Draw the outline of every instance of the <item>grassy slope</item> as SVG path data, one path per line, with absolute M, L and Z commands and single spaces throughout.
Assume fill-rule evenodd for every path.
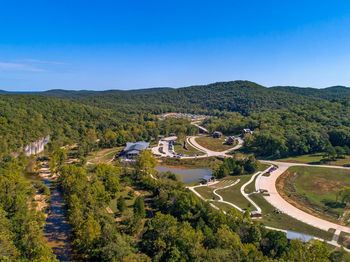
M 201 187 L 195 188 L 196 191 L 206 199 L 216 200 L 220 199 L 215 195 L 213 194 L 213 190 L 215 189 L 208 187 L 204 186 L 206 187 Z
M 194 148 L 189 144 L 187 142 L 186 146 L 188 150 L 185 150 L 183 147 L 183 143 L 184 145 L 185 138 L 178 138 L 174 147 L 175 152 L 180 154 L 187 155 L 203 155 L 204 153 Z M 177 144 L 178 143 L 180 144 Z
M 218 152 L 224 151 L 229 149 L 233 147 L 232 145 L 228 145 L 224 144 L 226 139 L 222 138 L 221 138 L 203 137 L 205 136 L 197 138 L 196 137 L 196 142 L 200 145 L 210 150 Z
M 311 154 L 303 155 L 295 157 L 291 157 L 282 159 L 279 159 L 278 161 L 295 163 L 299 163 L 316 164 L 321 164 L 320 161 L 323 157 L 322 158 L 323 154 L 321 153 L 314 153 L 316 154 Z M 339 158 L 335 161 L 330 161 L 326 163 L 327 165 L 346 166 L 350 166 L 350 156 L 346 156 L 345 158 Z
M 112 160 L 115 156 L 122 148 L 115 147 L 113 148 L 103 149 L 98 151 L 89 153 L 88 157 L 87 158 L 87 165 L 95 165 L 99 163 L 106 163 Z
M 221 165 L 223 161 L 218 159 L 214 157 L 209 157 L 211 158 L 188 159 L 181 159 L 163 158 L 162 160 L 162 164 L 164 165 L 180 167 L 189 168 L 206 168 L 214 170 L 216 169 Z
M 275 208 L 266 201 L 261 194 L 254 194 L 250 196 L 253 201 L 258 204 L 258 205 L 262 210 L 263 216 L 260 221 L 267 226 L 284 229 L 286 230 L 290 230 L 310 235 L 322 238 L 322 239 L 331 240 L 333 235 L 331 232 L 327 232 L 311 226 L 289 216 L 285 214 L 277 214 L 274 212 Z
M 243 209 L 255 210 L 254 209 L 254 208 L 246 198 L 241 194 L 240 190 L 241 186 L 249 180 L 251 176 L 249 175 L 241 175 L 243 176 L 239 176 L 227 177 L 223 179 L 232 179 L 237 180 L 235 179 L 240 179 L 240 182 L 236 184 L 237 185 L 225 189 L 219 190 L 217 190 L 217 193 L 221 195 L 223 198 L 223 200 L 230 202 L 234 204 Z
M 350 186 L 350 171 L 337 169 L 314 167 L 292 167 L 278 179 L 277 184 L 280 192 L 290 201 L 295 201 L 298 206 L 305 211 L 314 214 L 314 213 L 323 218 L 339 224 L 338 216 L 340 216 L 345 212 L 346 208 L 340 206 L 336 201 L 336 195 L 337 191 L 345 186 Z

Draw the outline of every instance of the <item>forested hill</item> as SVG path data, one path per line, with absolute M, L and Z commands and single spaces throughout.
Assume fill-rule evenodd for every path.
M 157 113 L 172 111 L 211 112 L 216 111 L 232 111 L 239 112 L 246 115 L 253 113 L 275 109 L 287 108 L 297 105 L 302 105 L 350 96 L 350 88 L 338 86 L 321 89 L 310 88 L 288 87 L 279 86 L 268 88 L 249 81 L 233 81 L 229 82 L 221 82 L 205 85 L 191 86 L 177 89 L 169 88 L 156 88 L 124 91 L 120 90 L 92 91 L 83 90 L 79 91 L 59 90 L 51 90 L 37 94 L 47 96 L 75 99 L 82 103 L 100 107 L 118 110 L 129 110 L 134 111 L 136 108 L 144 110 L 148 110 Z
M 324 99 L 329 100 L 337 98 L 341 98 L 350 96 L 350 89 L 349 87 L 339 86 L 335 86 L 322 89 L 308 88 L 293 87 L 287 86 L 275 86 L 277 87 L 272 87 L 271 89 L 290 93 L 297 94 L 310 97 L 316 97 Z
M 102 91 L 80 90 L 71 90 L 55 89 L 42 92 L 38 93 L 39 94 L 45 96 L 63 98 L 81 98 L 95 96 L 117 95 L 134 94 L 139 94 L 156 93 L 171 90 L 171 88 L 150 88 L 146 89 L 126 90 L 108 90 Z
M 172 111 L 208 112 L 219 111 L 230 111 L 239 112 L 245 115 L 253 113 L 275 109 L 287 108 L 298 105 L 304 105 L 317 102 L 350 96 L 350 88 L 333 87 L 325 89 L 312 89 L 281 87 L 267 88 L 252 82 L 246 81 L 234 81 L 232 82 L 221 82 L 207 85 L 193 86 L 176 89 L 161 89 L 148 93 L 143 92 L 133 93 L 123 92 L 92 96 L 81 100 L 84 103 L 92 104 L 96 106 L 120 109 L 130 108 L 131 111 L 136 107 L 146 110 L 150 110 L 156 113 Z

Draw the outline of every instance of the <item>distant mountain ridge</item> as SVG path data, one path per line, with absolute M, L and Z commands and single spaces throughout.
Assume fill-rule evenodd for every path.
M 30 94 L 58 98 L 67 98 L 75 100 L 80 103 L 87 104 L 107 109 L 113 109 L 116 111 L 126 110 L 133 111 L 135 107 L 148 111 L 156 113 L 174 111 L 174 110 L 191 112 L 210 111 L 216 110 L 221 111 L 230 111 L 239 112 L 246 115 L 257 112 L 286 108 L 297 105 L 303 105 L 336 99 L 350 98 L 350 88 L 342 86 L 335 86 L 322 89 L 310 88 L 303 88 L 291 86 L 283 86 L 265 87 L 254 82 L 240 81 L 219 82 L 206 85 L 198 85 L 179 88 L 172 88 L 166 87 L 131 90 L 108 90 L 102 91 L 80 90 L 79 91 L 58 89 L 42 92 L 32 93 Z

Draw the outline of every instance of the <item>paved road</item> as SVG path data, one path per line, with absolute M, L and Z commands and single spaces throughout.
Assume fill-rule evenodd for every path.
M 292 217 L 317 228 L 327 231 L 330 229 L 336 229 L 336 236 L 342 231 L 350 234 L 350 227 L 344 226 L 339 225 L 320 218 L 316 217 L 305 212 L 295 207 L 282 198 L 279 194 L 276 188 L 276 182 L 277 178 L 285 172 L 289 167 L 294 166 L 299 166 L 322 167 L 330 168 L 345 169 L 350 170 L 350 168 L 337 166 L 319 165 L 299 164 L 295 163 L 291 163 L 272 161 L 262 161 L 260 162 L 277 165 L 279 167 L 274 171 L 267 177 L 262 175 L 256 185 L 256 190 L 267 190 L 270 196 L 263 196 L 271 205 Z
M 169 143 L 171 140 L 175 140 L 178 138 L 175 136 L 170 136 L 172 137 L 167 137 L 162 139 L 159 141 L 157 146 L 152 148 L 152 153 L 156 155 L 159 155 L 163 157 L 174 157 L 175 155 L 173 149 L 171 152 L 169 149 Z M 162 146 L 163 153 L 159 150 Z
M 212 193 L 219 197 L 219 200 L 214 200 L 206 199 L 199 194 L 195 189 L 195 188 L 213 185 L 220 182 L 218 181 L 202 185 L 200 185 L 188 187 L 187 188 L 197 195 L 200 198 L 205 201 L 219 202 L 227 204 L 235 208 L 241 212 L 243 213 L 245 211 L 243 210 L 234 204 L 230 202 L 223 200 L 222 196 L 215 191 L 228 188 L 233 186 L 240 182 L 240 178 L 233 183 L 227 186 L 215 189 Z M 212 204 L 214 203 L 210 203 L 211 207 L 212 206 L 216 209 L 220 210 L 221 209 Z M 226 213 L 225 211 L 222 212 Z
M 200 158 L 207 157 L 217 156 L 226 157 L 231 157 L 228 155 L 227 154 L 242 147 L 244 143 L 243 139 L 239 138 L 238 139 L 238 144 L 234 147 L 224 151 L 219 152 L 210 150 L 200 145 L 196 142 L 196 138 L 198 138 L 201 136 L 191 136 L 187 138 L 187 142 L 196 149 L 204 153 L 206 154 L 204 155 L 190 158 L 197 158 L 202 157 Z M 189 158 L 191 157 L 186 157 Z
M 251 177 L 249 181 L 248 181 L 243 185 L 242 186 L 240 190 L 242 195 L 255 207 L 256 211 L 258 211 L 261 215 L 262 211 L 261 209 L 251 198 L 250 200 L 249 194 L 245 193 L 245 187 L 254 181 L 255 177 L 260 175 L 264 173 L 270 169 L 271 167 L 270 165 L 270 167 L 263 171 L 262 172 L 260 171 L 256 173 Z

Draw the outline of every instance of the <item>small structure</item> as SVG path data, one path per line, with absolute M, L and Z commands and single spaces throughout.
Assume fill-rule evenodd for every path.
M 262 216 L 261 212 L 257 211 L 252 211 L 251 213 L 251 217 L 262 217 Z
M 140 152 L 147 149 L 149 145 L 149 143 L 144 141 L 139 141 L 135 143 L 131 142 L 127 142 L 126 144 L 126 148 L 119 154 L 122 156 L 123 156 L 128 159 L 134 159 L 140 155 Z
M 242 132 L 242 136 L 246 135 L 247 134 L 253 135 L 254 132 L 250 129 L 243 129 Z
M 213 138 L 221 138 L 223 136 L 222 132 L 218 131 L 214 131 L 212 135 Z
M 229 136 L 226 141 L 226 143 L 229 145 L 233 145 L 237 140 L 238 142 L 238 138 L 234 136 Z
M 202 184 L 205 184 L 212 181 L 215 181 L 215 177 L 214 177 L 211 175 L 206 175 L 201 179 L 200 179 Z

